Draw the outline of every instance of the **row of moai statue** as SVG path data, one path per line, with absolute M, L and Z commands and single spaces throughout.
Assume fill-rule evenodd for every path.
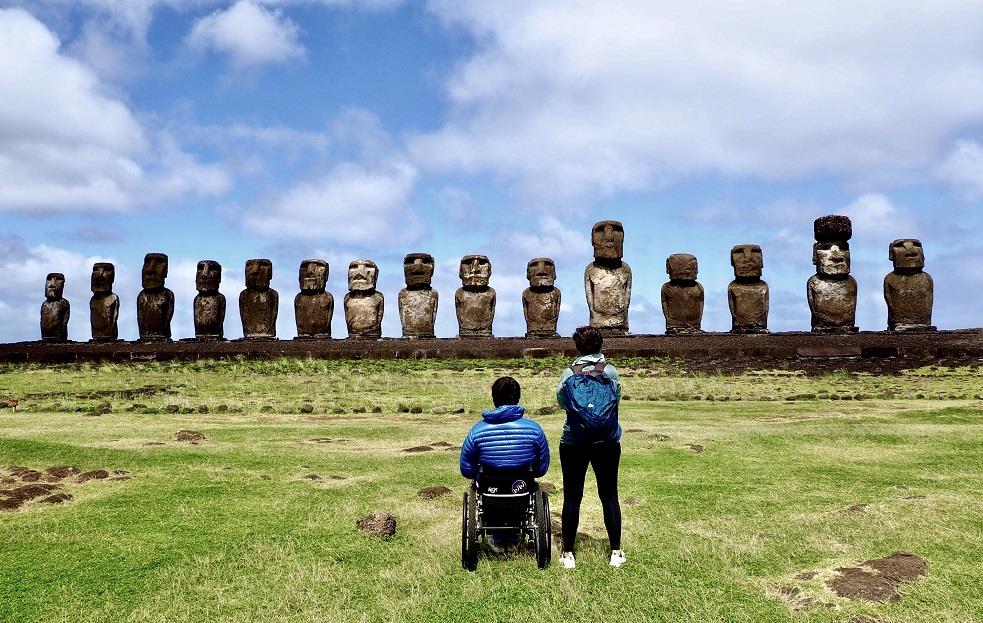
M 831 214 L 814 221 L 813 262 L 817 271 L 806 283 L 813 332 L 854 333 L 858 285 L 850 273 L 851 219 Z M 631 268 L 623 261 L 624 229 L 619 221 L 599 221 L 592 229 L 594 260 L 585 268 L 584 283 L 591 324 L 607 335 L 627 335 L 632 281 Z M 932 331 L 933 280 L 925 271 L 922 244 L 913 238 L 892 241 L 888 252 L 895 269 L 884 278 L 889 331 Z M 770 289 L 762 278 L 763 256 L 760 245 L 742 244 L 730 250 L 735 279 L 727 286 L 733 333 L 767 333 Z M 705 291 L 698 281 L 697 257 L 681 253 L 670 255 L 665 265 L 670 280 L 662 286 L 661 299 L 668 335 L 701 333 Z M 486 255 L 468 255 L 461 259 L 459 275 L 463 286 L 455 292 L 455 307 L 461 338 L 491 337 L 497 294 L 489 284 L 493 266 Z M 427 253 L 412 253 L 404 257 L 405 288 L 399 292 L 398 305 L 404 338 L 433 338 L 439 295 L 431 286 L 435 259 Z M 299 292 L 294 299 L 297 339 L 330 339 L 334 301 L 326 286 L 330 266 L 322 260 L 310 259 L 299 264 Z M 378 266 L 370 260 L 360 259 L 350 262 L 344 308 L 349 338 L 380 338 L 385 298 L 377 289 Z M 251 259 L 245 263 L 245 288 L 238 296 L 244 340 L 275 339 L 279 296 L 271 287 L 272 263 L 267 259 Z M 171 340 L 170 324 L 174 313 L 174 295 L 164 284 L 168 268 L 168 256 L 152 252 L 145 257 L 137 308 L 140 341 Z M 561 298 L 554 260 L 540 256 L 527 262 L 528 286 L 521 295 L 528 337 L 556 337 Z M 225 296 L 219 292 L 222 270 L 218 262 L 203 259 L 197 266 L 194 312 L 195 340 L 224 340 Z M 115 270 L 111 263 L 96 263 L 92 270 L 90 310 L 92 341 L 114 341 L 118 336 L 119 297 L 112 292 Z M 52 272 L 46 280 L 46 300 L 41 309 L 41 332 L 43 341 L 66 341 L 70 305 L 63 297 L 64 275 Z

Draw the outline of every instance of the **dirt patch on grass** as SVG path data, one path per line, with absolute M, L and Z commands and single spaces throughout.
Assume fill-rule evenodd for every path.
M 180 442 L 184 442 L 197 443 L 205 440 L 206 438 L 201 432 L 190 430 L 179 430 L 175 436 L 176 440 Z
M 659 433 L 649 434 L 647 438 L 657 441 L 662 442 L 667 441 L 671 438 L 667 435 Z
M 392 513 L 385 511 L 376 511 L 368 515 L 361 518 L 356 521 L 356 527 L 360 530 L 374 536 L 385 537 L 390 537 L 395 535 L 396 531 L 396 518 Z
M 311 473 L 304 476 L 302 478 L 306 480 L 315 481 L 320 481 L 323 479 L 317 474 L 315 474 Z
M 826 583 L 839 596 L 854 600 L 863 600 L 875 602 L 894 602 L 900 599 L 899 589 L 904 584 L 914 581 L 919 577 L 927 574 L 927 565 L 921 557 L 905 552 L 896 552 L 888 557 L 864 561 L 859 567 L 845 567 L 836 569 L 839 575 Z
M 705 448 L 703 445 L 697 444 L 686 444 L 685 447 L 695 453 L 702 453 Z
M 70 494 L 62 492 L 63 493 L 57 493 L 42 499 L 41 502 L 47 504 L 61 504 L 68 501 L 72 500 L 73 496 Z
M 417 496 L 426 499 L 434 499 L 451 493 L 451 489 L 445 486 L 430 486 L 422 489 L 417 492 Z
M 813 571 L 806 571 L 808 572 L 803 572 L 796 575 L 795 578 L 797 580 L 806 581 L 811 580 L 817 577 L 818 573 Z
M 15 510 L 27 502 L 36 498 L 48 496 L 51 492 L 60 488 L 58 485 L 38 483 L 35 483 L 0 491 L 0 510 Z
M 403 452 L 410 453 L 419 453 L 432 451 L 435 449 L 427 444 L 422 446 L 416 446 L 408 448 L 403 449 Z
M 80 473 L 75 480 L 79 483 L 83 483 L 93 480 L 100 480 L 109 478 L 110 475 L 108 471 L 103 469 L 98 469 Z
M 631 497 L 633 498 L 627 498 L 623 501 L 624 505 L 629 506 L 633 506 L 638 504 L 639 500 L 636 498 Z
M 855 514 L 864 513 L 869 505 L 870 504 L 864 503 L 859 503 L 850 506 L 846 508 L 839 511 L 840 513 L 849 514 Z
M 434 448 L 445 448 L 452 447 L 451 443 L 444 441 L 435 441 L 437 442 L 432 442 L 428 445 Z
M 24 482 L 38 482 L 42 477 L 42 473 L 38 471 L 25 467 L 19 466 L 9 466 L 8 471 L 12 476 L 19 479 Z
M 624 432 L 633 433 L 640 433 L 645 432 L 644 429 L 638 428 L 629 428 L 624 431 Z
M 78 467 L 72 466 L 51 466 L 46 469 L 45 473 L 48 480 L 59 481 L 64 479 L 81 473 L 81 471 Z

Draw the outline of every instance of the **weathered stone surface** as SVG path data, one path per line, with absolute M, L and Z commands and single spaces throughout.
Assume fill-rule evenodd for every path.
M 670 277 L 670 281 L 663 285 L 661 293 L 662 308 L 666 319 L 666 333 L 670 335 L 700 333 L 704 303 L 704 289 L 697 281 L 698 270 L 697 257 L 682 253 L 670 255 L 666 262 L 666 270 Z
M 113 287 L 115 276 L 115 268 L 112 263 L 101 262 L 93 264 L 91 276 L 91 290 L 93 294 L 90 300 L 90 316 L 91 336 L 92 342 L 114 341 L 118 339 L 118 319 L 120 303 L 119 298 L 113 291 Z
M 295 318 L 298 339 L 326 339 L 331 337 L 331 323 L 333 315 L 334 303 L 333 296 L 325 290 L 329 274 L 329 266 L 327 262 L 317 259 L 309 259 L 301 262 L 299 269 L 299 278 L 300 292 L 296 295 L 294 300 Z
M 203 260 L 198 262 L 196 272 L 196 288 L 198 292 L 193 303 L 194 325 L 196 338 L 200 340 L 219 340 L 224 339 L 224 322 L 226 311 L 226 297 L 219 292 L 222 274 L 222 266 L 215 260 Z
M 495 290 L 488 285 L 492 270 L 491 261 L 484 255 L 467 255 L 462 258 L 459 273 L 463 285 L 455 292 L 455 306 L 459 327 L 459 337 L 466 338 L 489 337 L 493 336 L 492 330 L 497 298 Z
M 934 283 L 932 277 L 923 270 L 925 261 L 922 243 L 916 239 L 900 239 L 892 242 L 889 248 L 889 259 L 894 263 L 894 270 L 884 278 L 884 296 L 888 309 L 888 331 L 935 331 L 931 323 L 934 294 Z
M 431 286 L 435 263 L 433 256 L 425 253 L 410 253 L 404 257 L 404 272 L 406 287 L 399 292 L 398 304 L 403 337 L 430 338 L 435 337 L 434 328 L 439 299 L 439 295 Z
M 769 307 L 769 288 L 767 283 L 761 279 L 763 267 L 763 255 L 759 245 L 745 244 L 733 247 L 731 251 L 731 264 L 734 269 L 735 279 L 728 285 L 728 301 L 732 319 L 732 333 L 766 333 Z
M 622 260 L 623 254 L 624 228 L 619 221 L 605 220 L 595 223 L 592 229 L 592 243 L 594 250 L 594 261 L 586 267 L 584 277 L 585 289 L 590 316 L 590 325 L 596 327 L 606 335 L 620 335 L 627 334 L 629 330 L 628 315 L 631 294 L 632 276 L 630 266 Z
M 279 296 L 277 291 L 269 287 L 272 276 L 272 261 L 265 259 L 247 259 L 245 266 L 245 288 L 239 295 L 239 309 L 244 339 L 274 339 L 276 335 L 276 321 L 278 313 Z
M 814 225 L 816 241 L 813 248 L 813 262 L 817 272 L 807 281 L 807 295 L 811 313 L 812 331 L 826 333 L 847 333 L 856 331 L 855 318 L 857 299 L 857 283 L 850 274 L 850 260 L 849 239 L 852 233 L 852 226 L 847 216 L 830 215 L 816 219 Z
M 349 291 L 344 298 L 345 316 L 349 337 L 356 339 L 376 339 L 381 337 L 381 327 L 384 311 L 384 296 L 376 290 L 378 275 L 378 267 L 372 260 L 358 259 L 350 263 L 348 271 L 348 279 Z
M 169 341 L 171 338 L 171 322 L 174 311 L 174 293 L 164 286 L 168 271 L 168 256 L 161 253 L 148 253 L 145 257 L 142 272 L 142 289 L 137 299 L 137 316 L 140 342 Z
M 527 264 L 527 276 L 530 286 L 522 292 L 522 301 L 524 314 L 527 326 L 526 337 L 557 337 L 557 325 L 561 302 L 561 290 L 555 287 L 556 274 L 555 263 L 551 258 L 540 257 L 530 260 Z
M 68 325 L 70 314 L 70 304 L 63 296 L 65 281 L 63 273 L 49 273 L 46 278 L 45 287 L 45 302 L 41 305 L 40 316 L 40 326 L 42 342 L 63 342 L 68 340 Z

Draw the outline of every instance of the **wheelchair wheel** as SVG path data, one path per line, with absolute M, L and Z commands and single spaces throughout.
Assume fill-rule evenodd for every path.
M 464 495 L 462 509 L 462 566 L 469 571 L 473 571 L 477 568 L 478 548 L 477 511 L 477 503 L 476 492 L 470 488 Z
M 537 527 L 535 538 L 537 564 L 540 569 L 544 569 L 549 566 L 551 559 L 551 550 L 552 546 L 551 537 L 551 521 L 548 498 L 545 491 L 535 491 L 535 512 Z

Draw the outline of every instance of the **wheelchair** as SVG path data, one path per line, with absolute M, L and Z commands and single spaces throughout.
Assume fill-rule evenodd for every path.
M 543 569 L 548 567 L 551 559 L 551 522 L 548 497 L 545 491 L 539 490 L 530 470 L 520 471 L 490 470 L 479 465 L 479 476 L 464 495 L 462 510 L 462 566 L 469 571 L 474 571 L 477 566 L 480 543 L 487 540 L 490 533 L 518 533 L 520 546 L 531 544 L 535 552 L 538 568 Z

